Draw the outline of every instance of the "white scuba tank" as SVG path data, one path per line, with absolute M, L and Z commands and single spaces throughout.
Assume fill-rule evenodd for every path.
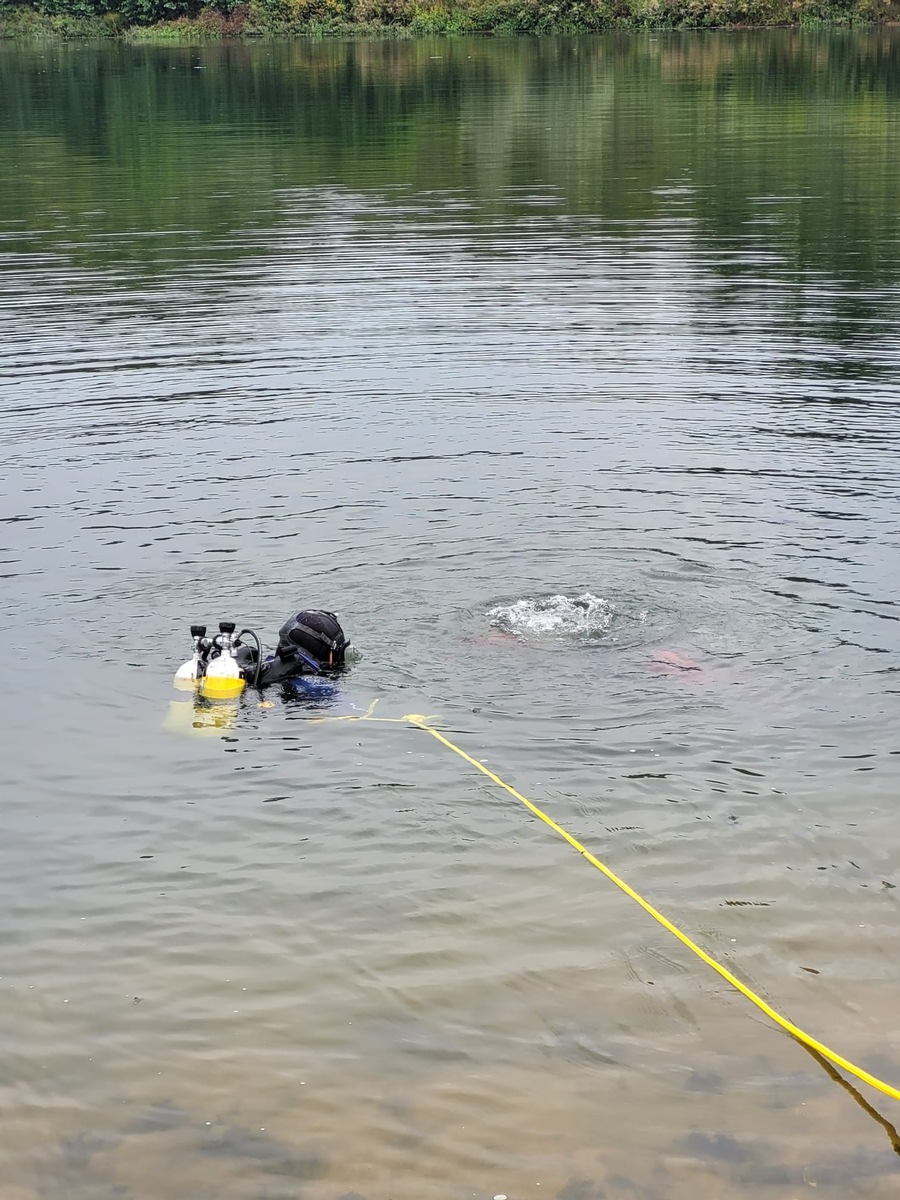
M 198 671 L 198 656 L 195 654 L 193 658 L 181 665 L 176 672 L 174 678 L 174 686 L 180 690 L 192 690 L 196 684 Z
M 191 626 L 194 651 L 192 658 L 180 666 L 175 674 L 173 682 L 176 689 L 183 690 L 189 690 L 193 689 L 201 672 L 200 661 L 201 642 L 206 632 L 206 626 Z

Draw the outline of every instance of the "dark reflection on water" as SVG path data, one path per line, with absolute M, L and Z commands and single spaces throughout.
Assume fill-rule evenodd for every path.
M 172 251 L 218 261 L 248 248 L 208 240 L 240 230 L 264 230 L 279 208 L 282 188 L 333 186 L 357 191 L 410 190 L 423 216 L 443 197 L 475 229 L 502 216 L 554 209 L 562 216 L 601 219 L 620 237 L 663 216 L 696 223 L 706 249 L 718 248 L 722 298 L 735 295 L 735 285 L 795 271 L 790 290 L 770 296 L 793 326 L 803 321 L 804 295 L 836 276 L 871 286 L 898 282 L 898 247 L 894 164 L 885 149 L 900 88 L 900 45 L 893 30 L 855 35 L 788 32 L 495 42 L 354 43 L 153 48 L 57 46 L 6 49 L 0 59 L 4 97 L 0 126 L 19 168 L 4 190 L 4 224 L 25 226 L 39 247 L 61 249 L 90 264 L 133 258 L 166 271 Z M 872 313 L 871 297 L 835 288 L 849 321 Z M 95 244 L 91 235 L 113 237 L 113 247 Z M 179 229 L 194 236 L 187 245 L 173 237 Z M 71 237 L 73 223 L 86 239 Z
M 890 1129 L 767 1026 L 522 811 L 411 728 L 312 720 L 367 711 L 436 713 L 455 739 L 538 802 L 791 1019 L 896 1085 L 897 874 L 898 306 L 900 262 L 894 145 L 900 132 L 900 36 L 890 31 L 833 35 L 784 32 L 542 41 L 0 49 L 0 466 L 0 598 L 9 668 L 0 721 L 7 745 L 0 867 L 4 1200 L 67 1197 L 463 1197 L 787 1197 L 813 1183 L 823 1197 L 893 1197 L 898 1172 Z M 232 616 L 271 638 L 297 603 L 336 607 L 362 654 L 334 691 L 198 707 L 169 689 L 190 622 Z

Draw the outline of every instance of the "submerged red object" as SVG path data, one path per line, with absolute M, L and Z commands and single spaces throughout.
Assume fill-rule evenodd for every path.
M 702 671 L 702 667 L 695 661 L 673 650 L 661 650 L 654 652 L 653 661 L 654 668 L 661 672 L 682 672 L 687 671 L 698 672 Z

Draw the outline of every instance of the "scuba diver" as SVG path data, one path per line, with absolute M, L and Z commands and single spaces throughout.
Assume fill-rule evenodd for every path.
M 243 629 L 235 636 L 236 623 L 223 621 L 219 623 L 219 633 L 210 638 L 206 637 L 206 626 L 190 626 L 195 649 L 193 657 L 181 666 L 175 676 L 175 686 L 187 689 L 195 688 L 207 699 L 226 699 L 239 696 L 247 685 L 259 688 L 304 676 L 327 676 L 339 672 L 344 666 L 350 643 L 334 613 L 324 610 L 302 610 L 291 617 L 282 625 L 274 654 L 264 657 L 259 639 L 252 629 Z M 248 645 L 243 639 L 249 636 L 256 645 Z

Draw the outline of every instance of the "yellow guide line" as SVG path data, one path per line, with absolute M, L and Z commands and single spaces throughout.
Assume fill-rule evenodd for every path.
M 429 734 L 516 799 L 567 842 L 598 870 L 721 977 L 750 1001 L 776 1024 L 816 1054 L 893 1099 L 900 1100 L 900 1090 L 881 1080 L 839 1055 L 784 1017 L 742 982 L 729 970 L 714 959 L 636 891 L 589 851 L 586 847 L 535 804 L 492 771 L 446 737 L 429 722 L 430 718 L 420 714 L 408 714 L 400 718 L 377 718 L 372 715 L 377 701 L 371 704 L 364 715 L 330 719 L 343 720 L 370 721 L 381 723 L 409 724 Z

